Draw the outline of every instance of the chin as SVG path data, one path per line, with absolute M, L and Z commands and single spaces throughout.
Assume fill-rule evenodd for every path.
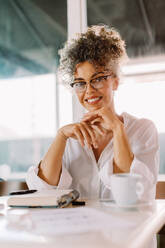
M 98 105 L 92 105 L 90 106 L 85 106 L 86 110 L 90 112 L 93 111 L 97 110 L 103 107 L 104 106 Z

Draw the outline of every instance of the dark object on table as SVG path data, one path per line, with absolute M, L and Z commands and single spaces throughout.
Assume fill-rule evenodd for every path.
M 85 206 L 85 201 L 73 201 L 72 204 L 74 206 Z
M 31 194 L 37 192 L 37 190 L 22 190 L 18 191 L 14 191 L 9 193 L 9 195 L 18 195 Z

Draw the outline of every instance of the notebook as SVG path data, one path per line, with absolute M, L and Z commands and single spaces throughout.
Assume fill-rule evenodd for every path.
M 7 205 L 11 207 L 54 207 L 59 208 L 68 206 L 71 202 L 76 200 L 79 196 L 79 194 L 77 190 L 66 190 L 52 189 L 50 190 L 46 190 L 38 191 L 34 193 L 30 194 L 18 195 L 10 196 L 7 201 Z

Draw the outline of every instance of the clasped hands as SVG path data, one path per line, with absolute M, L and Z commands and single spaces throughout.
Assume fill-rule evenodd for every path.
M 120 121 L 117 116 L 112 110 L 112 109 L 108 107 L 104 107 L 97 110 L 86 113 L 82 119 L 81 122 L 67 125 L 61 128 L 60 128 L 59 132 L 63 134 L 63 135 L 66 139 L 70 137 L 74 138 L 78 140 L 82 146 L 87 145 L 89 149 L 93 146 L 96 150 L 98 147 L 99 142 L 103 136 L 109 133 L 113 133 L 114 130 L 116 125 Z

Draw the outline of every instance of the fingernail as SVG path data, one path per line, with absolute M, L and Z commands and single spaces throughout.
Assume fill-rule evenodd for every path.
M 89 143 L 88 146 L 89 150 L 91 147 L 91 145 Z

